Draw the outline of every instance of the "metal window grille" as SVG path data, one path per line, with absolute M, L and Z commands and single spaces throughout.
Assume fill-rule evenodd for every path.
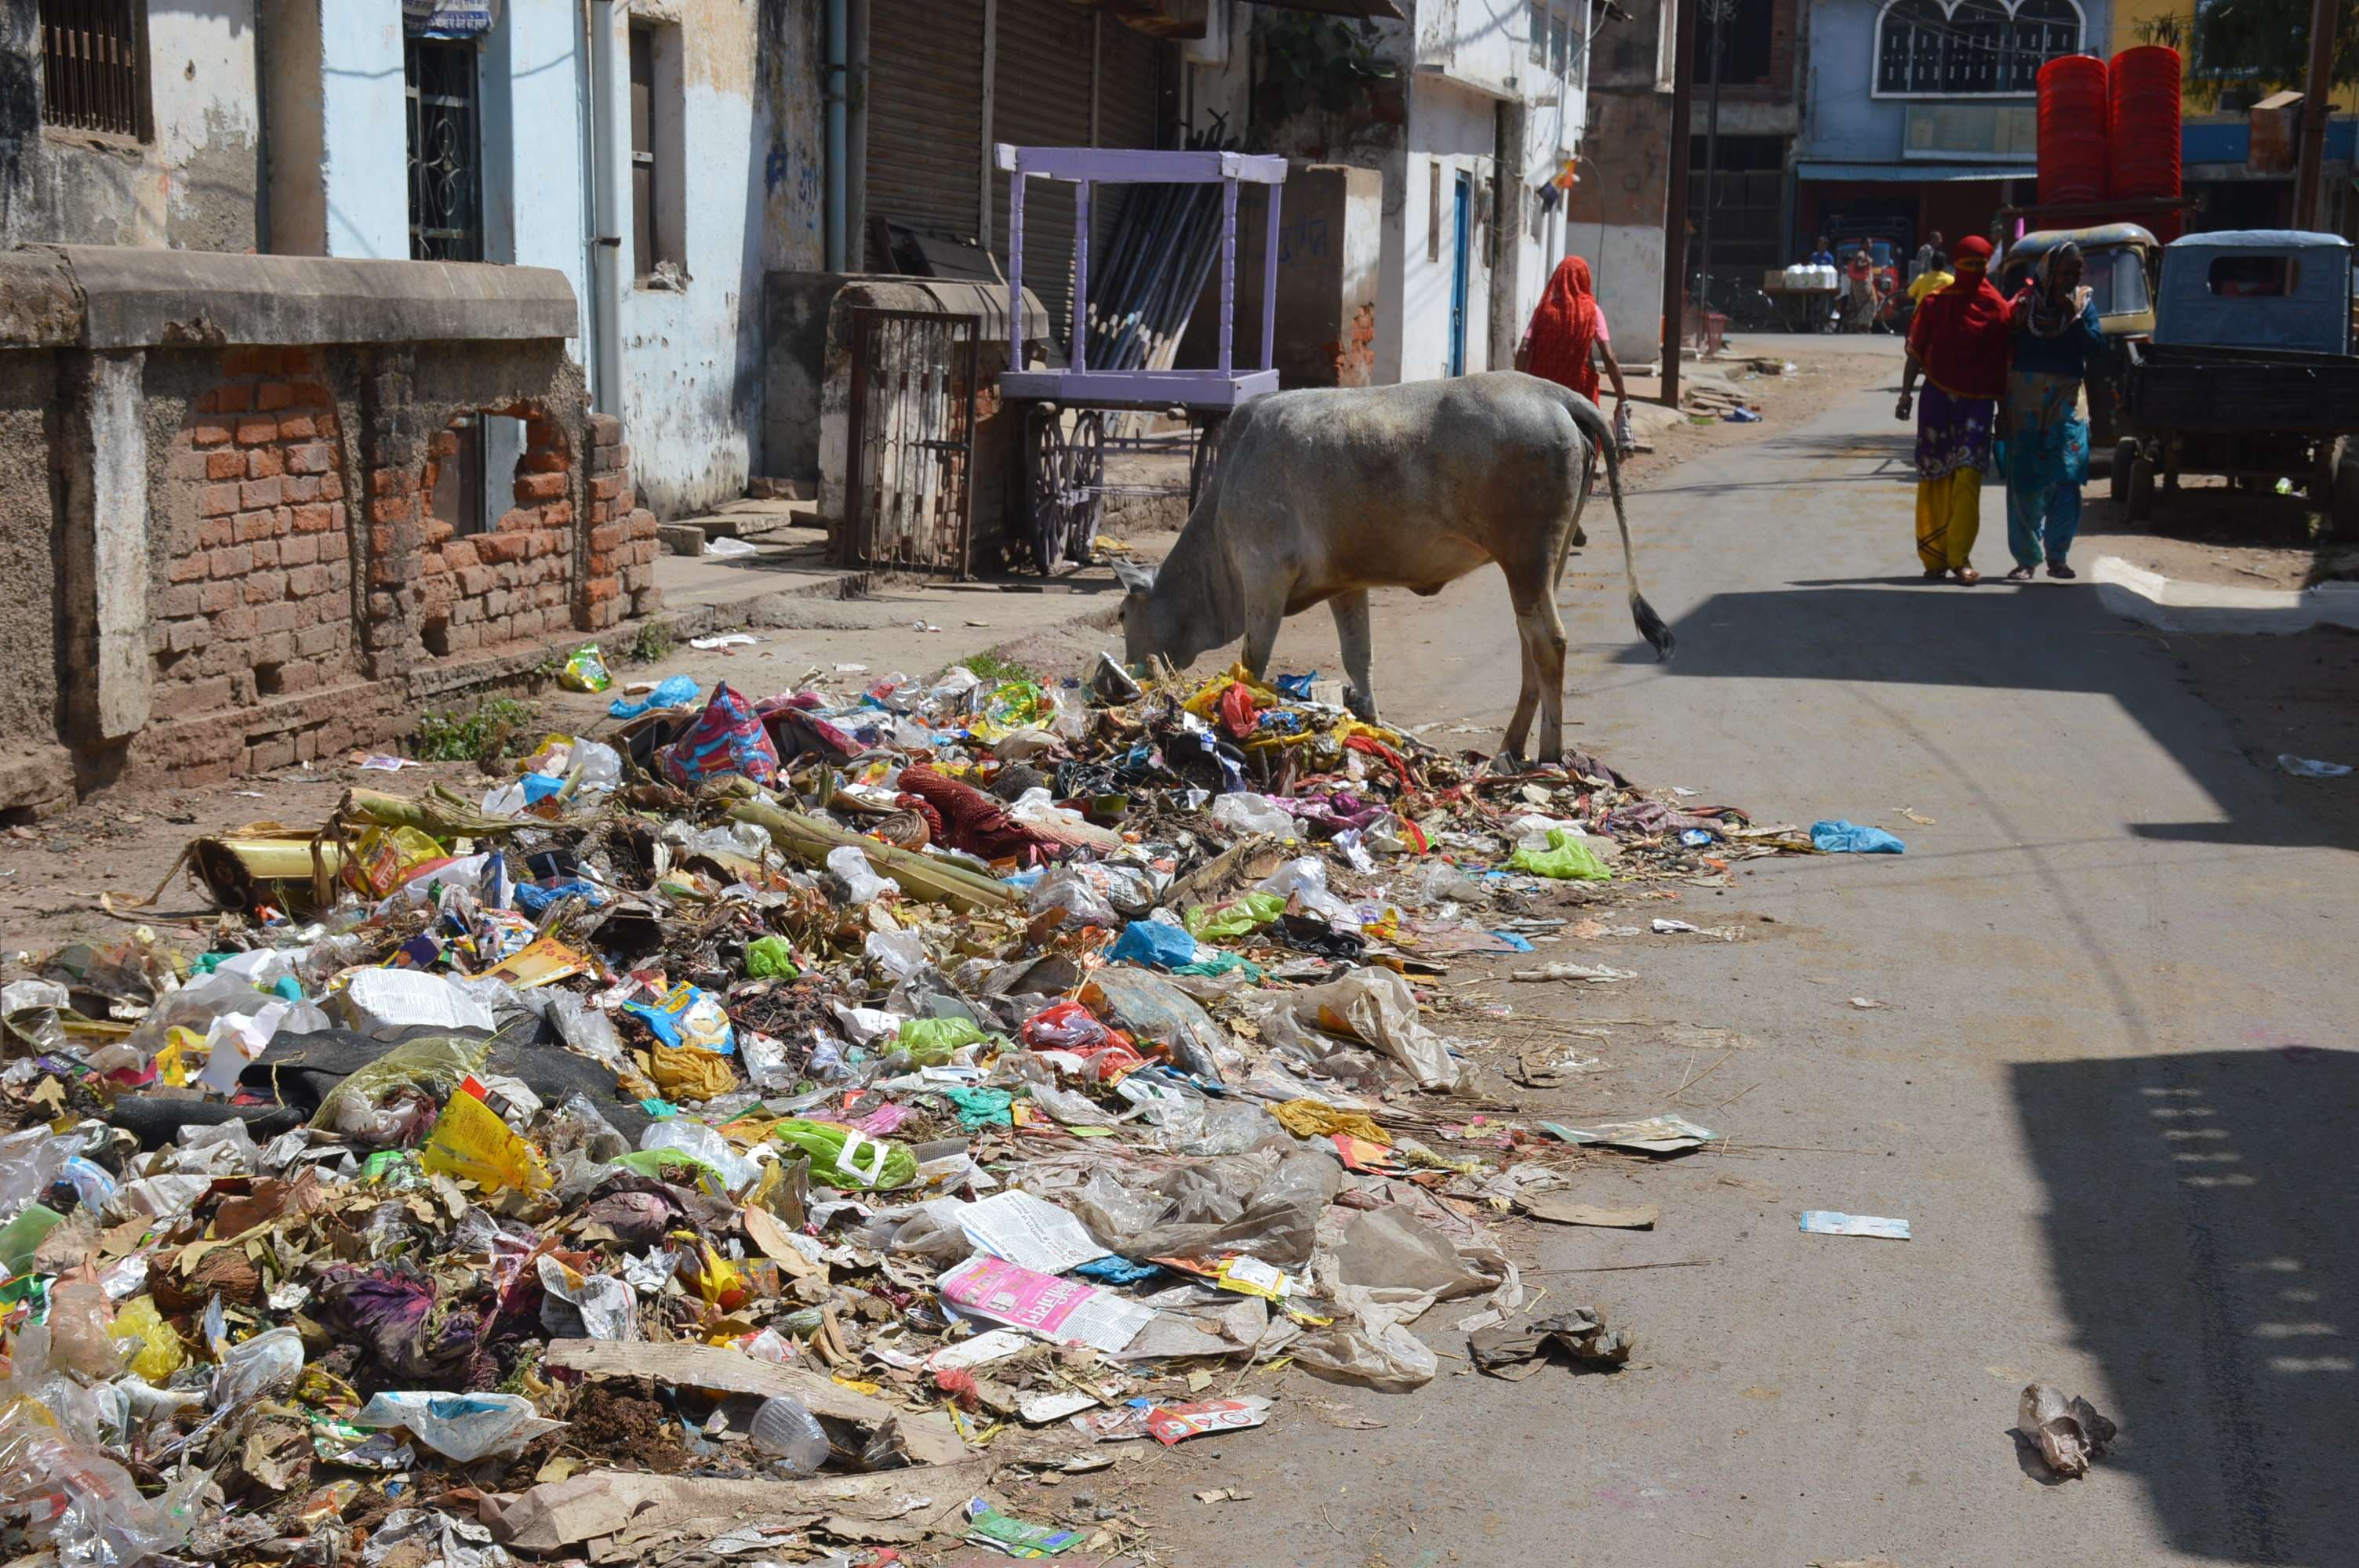
M 410 254 L 412 259 L 473 262 L 484 258 L 475 46 L 472 44 L 411 38 L 405 48 L 409 190 Z
M 38 0 L 43 78 L 42 120 L 49 124 L 147 138 L 151 135 L 143 7 L 129 0 Z

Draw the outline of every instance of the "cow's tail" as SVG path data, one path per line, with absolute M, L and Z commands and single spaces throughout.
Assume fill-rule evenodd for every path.
M 1605 462 L 1610 495 L 1624 552 L 1627 596 L 1636 629 L 1658 654 L 1658 660 L 1668 659 L 1676 648 L 1672 632 L 1645 598 L 1639 587 L 1626 518 L 1618 453 L 1610 422 L 1594 402 L 1557 384 L 1548 384 L 1556 394 L 1589 442 L 1600 450 Z M 1585 491 L 1588 480 L 1585 456 L 1582 482 Z

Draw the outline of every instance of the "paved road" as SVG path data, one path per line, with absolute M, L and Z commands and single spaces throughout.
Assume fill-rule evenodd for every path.
M 1572 1006 L 1732 1026 L 1760 1042 L 1717 1073 L 1738 1100 L 1710 1115 L 1739 1141 L 1734 1152 L 1597 1175 L 1594 1191 L 1661 1202 L 1656 1234 L 1551 1231 L 1540 1242 L 1549 1269 L 1706 1258 L 1710 1267 L 1541 1276 L 1558 1302 L 1600 1301 L 1643 1333 L 1652 1368 L 1606 1379 L 1551 1372 L 1513 1386 L 1462 1374 L 1406 1399 L 1343 1395 L 1391 1427 L 1345 1432 L 1301 1417 L 1225 1445 L 1257 1496 L 1205 1511 L 1185 1536 L 1256 1544 L 1216 1560 L 1334 1566 L 1461 1562 L 1770 1565 L 1883 1556 L 1900 1565 L 2359 1562 L 2354 1113 L 2359 1107 L 2347 846 L 2322 843 L 2151 637 L 2105 615 L 2086 586 L 2004 587 L 2003 517 L 1987 492 L 1980 589 L 1921 585 L 1909 545 L 1908 449 L 1886 385 L 1849 395 L 1804 428 L 1689 463 L 1633 506 L 1648 592 L 1680 636 L 1680 658 L 1658 667 L 1631 634 L 1610 545 L 1579 559 L 1565 587 L 1581 740 L 1645 781 L 1691 785 L 1779 821 L 1846 815 L 1905 829 L 1907 857 L 1766 861 L 1707 914 L 1760 914 L 1778 924 L 1738 945 L 1622 946 L 1637 987 Z M 1495 720 L 1513 700 L 1515 657 L 1500 583 L 1486 573 L 1428 602 L 1400 597 L 1376 611 L 1378 688 L 1396 719 Z M 2009 1437 L 2018 1390 L 2034 1376 L 2089 1395 L 2125 1429 L 2119 1454 L 2084 1484 L 2049 1485 Z M 1798 1235 L 1803 1207 L 1908 1217 L 1909 1243 Z M 1677 1084 L 1652 1058 L 1618 1076 L 1613 1104 L 1635 1114 Z M 1334 658 L 1323 616 L 1288 628 L 1280 667 Z M 1427 1325 L 1438 1346 L 1462 1349 L 1441 1309 Z M 1834 351 L 1895 354 L 1887 340 Z

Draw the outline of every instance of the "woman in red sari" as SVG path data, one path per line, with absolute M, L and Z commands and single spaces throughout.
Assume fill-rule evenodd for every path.
M 1569 255 L 1558 265 L 1532 317 L 1516 357 L 1516 368 L 1557 383 L 1597 403 L 1601 387 L 1592 351 L 1601 357 L 1617 401 L 1617 445 L 1624 424 L 1618 405 L 1627 401 L 1622 371 L 1614 353 L 1603 311 L 1594 295 L 1590 266 L 1582 257 Z
M 2010 345 L 2008 305 L 1985 275 L 1994 247 L 1978 235 L 1962 237 L 1953 251 L 1954 282 L 1923 297 L 1910 321 L 1897 417 L 1907 421 L 1920 373 L 1926 384 L 1915 452 L 1917 470 L 1916 536 L 1925 579 L 1951 578 L 1970 586 L 1981 579 L 1968 558 L 1978 534 L 1980 488 L 1991 458 L 1996 402 L 2006 393 Z

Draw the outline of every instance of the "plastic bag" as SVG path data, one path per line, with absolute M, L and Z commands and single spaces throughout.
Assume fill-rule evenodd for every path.
M 700 687 L 693 678 L 683 674 L 665 678 L 649 695 L 636 702 L 619 698 L 610 704 L 608 711 L 611 718 L 621 719 L 634 719 L 657 708 L 668 709 L 686 707 L 692 703 Z
M 666 779 L 683 789 L 695 790 L 710 778 L 729 773 L 741 774 L 760 785 L 776 781 L 780 762 L 776 747 L 752 704 L 724 682 L 716 685 L 703 711 L 680 736 L 656 754 Z
M 554 1181 L 534 1145 L 513 1131 L 489 1106 L 468 1092 L 452 1093 L 419 1153 L 422 1169 L 473 1182 L 488 1191 L 514 1188 L 533 1192 L 547 1190 Z
M 758 1178 L 761 1170 L 755 1162 L 737 1152 L 718 1130 L 701 1122 L 682 1117 L 651 1122 L 640 1137 L 641 1150 L 673 1150 L 689 1154 L 721 1173 L 732 1192 L 740 1191 Z
M 908 1185 L 918 1178 L 918 1162 L 907 1145 L 894 1141 L 873 1138 L 854 1129 L 830 1122 L 788 1118 L 773 1126 L 768 1135 L 802 1151 L 810 1159 L 810 1179 L 815 1184 L 844 1190 L 889 1191 Z
M 127 1470 L 102 1451 L 83 1444 L 47 1420 L 39 1403 L 19 1400 L 0 1410 L 0 1506 L 27 1517 L 28 1541 L 55 1543 L 61 1568 L 119 1568 L 179 1550 L 199 1520 L 196 1495 L 212 1481 L 211 1472 L 189 1467 L 156 1499 L 144 1498 Z
M 949 1064 L 956 1052 L 965 1047 L 988 1042 L 992 1039 L 971 1020 L 962 1017 L 914 1018 L 902 1022 L 896 1037 L 898 1046 L 908 1053 L 913 1062 L 921 1066 L 938 1066 Z
M 612 687 L 613 681 L 598 644 L 591 643 L 576 649 L 567 659 L 559 677 L 559 684 L 566 689 L 590 693 L 603 692 Z
M 1026 894 L 1026 909 L 1036 914 L 1052 909 L 1063 909 L 1067 925 L 1113 927 L 1119 920 L 1106 893 L 1078 867 L 1060 867 L 1044 875 Z
M 610 1067 L 621 1067 L 625 1060 L 621 1040 L 606 1013 L 585 997 L 552 988 L 538 993 L 548 998 L 546 1017 L 557 1029 L 567 1046 Z
M 345 862 L 343 873 L 346 882 L 373 898 L 382 898 L 421 871 L 448 858 L 446 851 L 432 838 L 413 827 L 375 826 L 368 829 L 359 840 L 353 858 Z
M 380 1391 L 353 1418 L 353 1425 L 373 1429 L 406 1428 L 423 1445 L 462 1465 L 491 1455 L 518 1452 L 536 1438 L 565 1424 L 538 1416 L 530 1399 L 514 1394 L 460 1394 L 428 1391 Z
M 857 905 L 874 902 L 887 892 L 897 893 L 902 891 L 897 881 L 876 874 L 862 850 L 849 844 L 829 850 L 824 862 L 828 870 L 842 881 L 847 889 L 849 904 Z
M 1905 853 L 1905 842 L 1884 829 L 1837 819 L 1825 819 L 1814 822 L 1810 830 L 1813 848 L 1823 853 Z
M 1187 911 L 1183 923 L 1187 930 L 1200 941 L 1222 941 L 1246 935 L 1276 921 L 1283 913 L 1286 901 L 1272 892 L 1249 892 L 1217 904 L 1193 906 Z
M 1611 872 L 1584 837 L 1563 827 L 1548 830 L 1548 849 L 1517 849 L 1506 862 L 1508 867 L 1552 879 L 1603 881 L 1611 880 Z
M 1272 834 L 1287 838 L 1299 837 L 1299 830 L 1296 818 L 1266 796 L 1250 792 L 1235 792 L 1219 795 L 1212 805 L 1211 816 L 1215 823 L 1238 832 Z
M 1168 979 L 1136 968 L 1111 966 L 1096 970 L 1085 983 L 1080 999 L 1094 1011 L 1112 1018 L 1136 1039 L 1161 1046 L 1183 1071 L 1215 1083 L 1223 1080 L 1222 1059 L 1231 1051 L 1226 1037 L 1201 1006 Z
M 1357 933 L 1362 925 L 1351 906 L 1327 889 L 1327 862 L 1315 857 L 1305 856 L 1287 862 L 1256 886 L 1256 891 L 1274 894 L 1320 915 L 1334 929 Z
M 439 1035 L 402 1043 L 343 1079 L 324 1096 L 310 1125 L 349 1134 L 367 1130 L 382 1101 L 401 1090 L 411 1090 L 432 1100 L 450 1095 L 467 1075 L 483 1071 L 490 1052 L 490 1042 Z
M 140 1295 L 125 1303 L 116 1314 L 108 1332 L 129 1355 L 128 1369 L 151 1384 L 161 1384 L 187 1362 L 187 1353 L 179 1336 L 163 1318 L 151 1296 Z
M 120 1375 L 124 1369 L 123 1357 L 112 1335 L 113 1306 L 103 1286 L 92 1281 L 57 1283 L 49 1289 L 46 1323 L 49 1333 L 49 1364 L 93 1381 L 103 1381 Z
M 237 1406 L 267 1395 L 293 1389 L 301 1377 L 305 1358 L 299 1330 L 280 1325 L 231 1346 L 221 1356 L 212 1382 L 211 1403 L 217 1410 Z
M 1264 992 L 1270 1009 L 1327 1032 L 1350 1035 L 1388 1054 L 1415 1076 L 1419 1087 L 1440 1090 L 1462 1089 L 1472 1083 L 1472 1067 L 1452 1058 L 1441 1040 L 1420 1022 L 1415 993 L 1405 977 L 1392 970 L 1364 966 L 1325 984 L 1291 990 Z
M 748 977 L 757 979 L 796 979 L 801 974 L 799 968 L 792 960 L 790 945 L 782 937 L 773 935 L 760 937 L 746 946 L 745 952 L 745 969 Z
M 1018 1035 L 1025 1044 L 1038 1050 L 1060 1050 L 1084 1054 L 1116 1043 L 1114 1032 L 1077 1001 L 1059 1001 L 1031 1016 L 1019 1027 Z
M 1197 939 L 1183 926 L 1153 920 L 1132 921 L 1106 954 L 1108 962 L 1136 966 L 1156 966 L 1173 969 L 1197 959 Z
M 612 1275 L 584 1274 L 570 1268 L 555 1257 L 543 1253 L 535 1261 L 544 1294 L 540 1314 L 541 1325 L 553 1336 L 615 1341 L 638 1339 L 636 1293 L 627 1282 Z

